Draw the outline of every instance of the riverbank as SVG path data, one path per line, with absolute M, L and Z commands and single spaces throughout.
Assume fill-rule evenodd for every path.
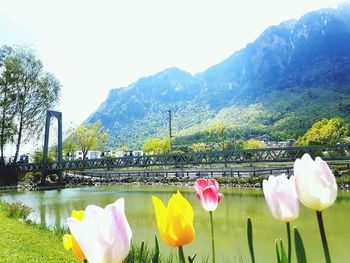
M 112 185 L 144 185 L 167 186 L 193 186 L 194 182 L 199 178 L 187 177 L 147 177 L 143 176 L 129 177 L 109 178 L 103 177 L 92 177 L 80 175 L 73 175 L 67 174 L 64 179 L 63 184 L 54 183 L 43 186 L 38 185 L 32 181 L 26 180 L 19 183 L 19 185 L 9 186 L 0 186 L 0 190 L 20 190 L 25 191 L 58 189 L 85 186 Z M 261 188 L 263 180 L 268 178 L 268 176 L 251 176 L 249 177 L 206 177 L 209 178 L 215 178 L 219 183 L 221 187 L 244 188 Z M 339 191 L 340 190 L 350 191 L 350 175 L 336 176 Z
M 35 225 L 30 225 L 7 216 L 6 209 L 6 204 L 0 201 L 0 235 L 1 239 L 0 252 L 0 258 L 2 263 L 41 263 L 73 262 L 80 262 L 73 258 L 70 252 L 64 250 L 61 238 L 48 230 L 42 229 Z

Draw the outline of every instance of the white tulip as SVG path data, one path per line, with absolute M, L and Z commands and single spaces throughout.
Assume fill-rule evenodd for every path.
M 285 222 L 289 222 L 297 218 L 299 214 L 299 202 L 296 191 L 295 182 L 294 176 L 291 176 L 288 180 L 287 175 L 283 174 L 278 176 L 269 176 L 268 180 L 263 180 L 263 190 L 265 198 L 272 215 L 275 219 L 280 220 Z
M 119 263 L 126 258 L 130 249 L 132 233 L 124 212 L 124 199 L 120 198 L 114 203 L 109 205 L 104 209 L 94 205 L 87 206 L 82 221 L 80 221 L 73 217 L 68 218 L 67 222 L 70 230 L 83 252 L 90 263 Z
M 296 187 L 298 195 L 299 200 L 307 207 L 317 211 L 322 211 L 331 206 L 335 202 L 337 195 L 337 186 L 335 178 L 332 172 L 325 161 L 323 161 L 320 157 L 316 157 L 315 161 L 311 158 L 309 154 L 304 154 L 301 159 L 297 159 L 294 163 L 294 172 L 296 183 Z

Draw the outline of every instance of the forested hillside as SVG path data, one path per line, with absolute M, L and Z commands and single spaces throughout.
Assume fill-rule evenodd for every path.
M 168 121 L 168 109 L 173 112 L 173 133 L 178 143 L 199 141 L 210 125 L 217 120 L 223 120 L 228 127 L 232 138 L 247 138 L 262 135 L 278 140 L 300 137 L 317 120 L 323 117 L 342 117 L 349 121 L 350 105 L 350 7 L 345 5 L 337 9 L 325 9 L 308 13 L 298 20 L 291 20 L 268 28 L 253 42 L 224 61 L 200 73 L 193 75 L 177 68 L 171 68 L 152 76 L 142 78 L 128 86 L 111 90 L 108 97 L 96 111 L 88 118 L 87 123 L 101 120 L 103 128 L 109 133 L 108 145 L 116 147 L 126 145 L 136 148 L 141 146 L 148 137 L 161 137 L 167 135 Z

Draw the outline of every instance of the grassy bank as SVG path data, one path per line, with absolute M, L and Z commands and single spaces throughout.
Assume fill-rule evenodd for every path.
M 1 239 L 0 246 L 0 263 L 19 263 L 23 262 L 28 263 L 58 263 L 83 262 L 74 259 L 73 254 L 69 251 L 64 250 L 62 242 L 62 237 L 65 231 L 63 230 L 56 230 L 52 231 L 46 227 L 41 225 L 38 225 L 30 221 L 24 221 L 17 218 L 22 216 L 18 215 L 18 211 L 23 211 L 23 209 L 14 209 L 12 214 L 16 218 L 10 218 L 9 213 L 11 206 L 10 204 L 0 201 L 0 235 Z M 122 262 L 127 263 L 141 262 L 144 263 L 152 262 L 152 259 L 156 251 L 145 246 L 140 250 L 141 246 L 135 246 L 133 244 L 128 257 Z M 159 255 L 157 263 L 167 263 L 178 262 L 176 256 L 171 256 L 164 258 Z M 142 256 L 140 262 L 140 251 L 142 251 Z
M 40 228 L 34 225 L 30 225 L 7 216 L 7 210 L 6 212 L 7 204 L 0 202 L 0 236 L 1 240 L 0 251 L 0 258 L 2 263 L 15 263 L 19 262 L 32 263 L 71 262 L 79 262 L 73 258 L 70 252 L 64 250 L 61 239 L 60 237 L 49 231 Z

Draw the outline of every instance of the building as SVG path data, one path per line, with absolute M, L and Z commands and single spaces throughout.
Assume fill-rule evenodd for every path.
M 99 151 L 88 151 L 86 155 L 85 159 L 100 159 L 101 157 L 101 152 Z M 83 158 L 83 152 L 81 151 L 76 151 L 75 154 L 75 159 L 82 160 Z

